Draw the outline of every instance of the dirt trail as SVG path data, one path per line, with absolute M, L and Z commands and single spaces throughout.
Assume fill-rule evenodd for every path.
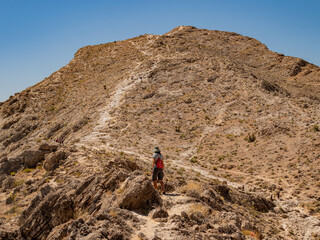
M 162 239 L 171 240 L 180 239 L 175 235 L 171 233 L 175 230 L 172 229 L 176 226 L 167 219 L 175 215 L 181 215 L 181 212 L 189 210 L 193 203 L 189 203 L 192 198 L 182 195 L 171 193 L 172 194 L 162 195 L 162 198 L 165 204 L 164 208 L 168 213 L 169 217 L 166 219 L 153 219 L 149 216 L 146 216 L 135 213 L 137 217 L 145 222 L 141 227 L 137 234 L 133 236 L 132 240 L 139 239 L 139 234 L 143 233 L 144 236 L 148 239 L 152 239 L 155 237 L 159 237 Z M 161 231 L 158 230 L 161 229 Z

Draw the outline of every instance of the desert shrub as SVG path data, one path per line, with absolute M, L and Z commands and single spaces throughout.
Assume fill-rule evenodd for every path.
M 192 181 L 189 182 L 188 181 L 186 185 L 181 188 L 182 192 L 192 196 L 195 195 L 199 195 L 202 191 L 203 189 L 201 185 L 202 184 Z
M 14 187 L 16 187 L 22 185 L 24 182 L 24 180 L 18 180 L 14 182 Z
M 261 87 L 267 91 L 270 92 L 278 92 L 280 91 L 280 87 L 277 84 L 269 82 L 270 81 L 263 80 L 261 84 Z
M 248 134 L 245 139 L 247 142 L 253 142 L 257 139 L 256 138 L 254 133 L 248 133 Z
M 22 170 L 22 172 L 27 173 L 31 172 L 33 169 L 27 168 L 26 168 Z
M 199 213 L 203 215 L 204 216 L 208 216 L 210 213 L 210 209 L 206 206 L 200 203 L 196 203 L 194 204 L 188 209 L 188 213 L 190 214 L 194 213 L 193 214 Z
M 320 131 L 320 129 L 318 125 L 314 125 L 313 127 L 313 131 L 318 132 Z
M 198 162 L 197 157 L 198 156 L 193 156 L 190 160 L 190 162 L 195 163 L 197 163 Z

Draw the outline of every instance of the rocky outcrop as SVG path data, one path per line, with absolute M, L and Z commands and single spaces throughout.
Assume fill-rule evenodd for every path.
M 271 201 L 261 196 L 256 196 L 251 194 L 245 193 L 243 193 L 235 189 L 232 189 L 225 184 L 221 184 L 223 185 L 218 185 L 215 187 L 217 191 L 218 192 L 228 201 L 252 208 L 260 212 L 268 212 L 274 208 L 275 204 Z
M 44 160 L 46 155 L 52 152 L 55 152 L 58 148 L 60 146 L 54 143 L 52 144 L 45 143 L 40 145 L 38 149 L 30 150 L 26 150 L 19 154 L 18 156 L 11 158 L 4 157 L 4 158 L 0 160 L 0 173 L 2 172 L 8 174 L 18 171 L 21 168 L 35 168 L 39 162 L 40 162 Z M 57 161 L 58 161 L 65 158 L 68 155 L 63 151 L 62 151 L 58 153 L 60 154 L 54 154 L 50 155 L 53 156 L 54 160 L 48 162 L 54 162 L 53 166 Z
M 24 211 L 19 219 L 20 233 L 23 238 L 34 239 L 44 239 L 51 231 L 54 227 L 64 223 L 73 218 L 74 213 L 74 209 L 72 200 L 66 195 L 64 191 L 50 191 L 50 189 L 43 187 L 41 193 L 41 194 L 36 196 L 32 201 L 30 206 Z
M 45 158 L 45 160 L 43 165 L 44 169 L 48 171 L 52 171 L 53 170 L 59 166 L 59 162 L 67 158 L 67 155 L 65 151 L 63 150 L 55 152 L 48 154 Z
M 161 199 L 159 195 L 152 185 L 150 179 L 143 176 L 138 176 L 138 177 L 128 180 L 127 184 L 124 188 L 124 190 L 120 197 L 119 196 L 118 204 L 120 208 L 124 208 L 130 210 L 150 210 L 156 206 L 161 204 Z

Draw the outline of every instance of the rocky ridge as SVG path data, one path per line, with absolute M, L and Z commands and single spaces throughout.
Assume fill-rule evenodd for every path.
M 144 35 L 123 41 L 85 47 L 77 51 L 74 58 L 70 63 L 36 85 L 16 94 L 0 105 L 0 187 L 0 239 L 320 239 L 319 171 L 320 146 L 319 137 L 319 100 L 320 68 L 305 61 L 273 52 L 257 40 L 234 33 L 197 29 L 193 27 L 178 27 L 163 35 Z M 166 187 L 169 195 L 161 195 L 150 185 L 151 151 L 154 145 L 160 145 L 166 160 Z M 54 139 L 64 139 L 63 144 L 55 143 Z

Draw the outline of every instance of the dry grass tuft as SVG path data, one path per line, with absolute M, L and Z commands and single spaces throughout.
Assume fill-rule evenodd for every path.
M 182 187 L 181 191 L 184 193 L 189 194 L 187 195 L 200 194 L 203 190 L 203 188 L 201 184 L 193 181 L 189 182 L 186 185 Z
M 208 216 L 210 213 L 210 209 L 206 206 L 202 204 L 198 203 L 193 204 L 189 209 L 188 212 L 189 214 L 194 213 L 192 214 L 200 213 L 204 216 Z

